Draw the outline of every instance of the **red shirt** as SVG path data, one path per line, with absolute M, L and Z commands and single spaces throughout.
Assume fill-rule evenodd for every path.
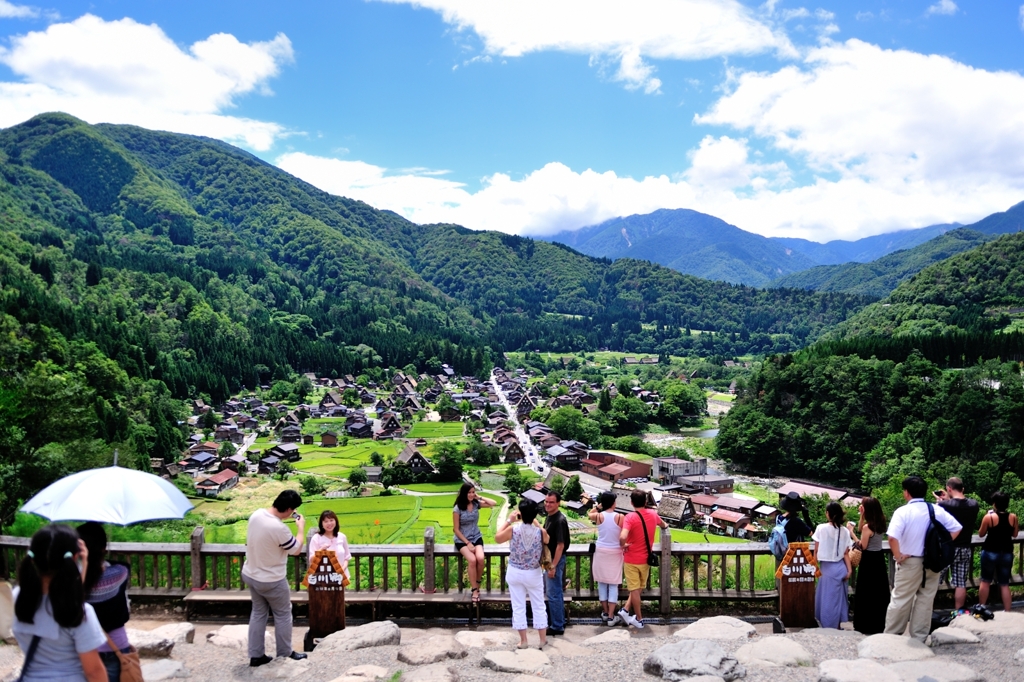
M 638 564 L 643 565 L 647 563 L 648 549 L 645 545 L 644 530 L 641 526 L 640 516 L 635 512 L 629 512 L 623 520 L 623 529 L 628 530 L 627 541 L 628 546 L 624 551 L 624 562 L 630 564 Z M 652 547 L 655 540 L 655 534 L 659 524 L 659 517 L 655 510 L 645 508 L 638 512 L 643 515 L 648 537 Z

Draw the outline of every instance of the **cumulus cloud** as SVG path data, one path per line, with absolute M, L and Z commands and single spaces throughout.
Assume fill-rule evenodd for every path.
M 538 235 L 585 226 L 611 217 L 666 208 L 686 207 L 716 215 L 744 229 L 766 235 L 798 236 L 817 239 L 852 238 L 949 221 L 970 222 L 1024 199 L 1024 121 L 1016 113 L 1024 109 L 1024 78 L 1019 73 L 978 70 L 946 57 L 885 49 L 856 40 L 812 49 L 802 63 L 770 72 L 732 72 L 721 97 L 694 122 L 740 133 L 707 135 L 689 154 L 678 175 L 633 179 L 608 171 L 574 169 L 552 162 L 518 180 L 503 174 L 488 176 L 478 191 L 442 178 L 393 174 L 374 167 L 356 183 L 334 161 L 317 165 L 312 157 L 282 157 L 281 167 L 326 190 L 359 198 L 382 208 L 390 208 L 417 222 L 453 221 L 472 228 Z M 402 183 L 418 188 L 420 200 L 410 201 Z M 764 153 L 781 160 L 766 163 Z
M 943 15 L 950 16 L 956 14 L 958 7 L 953 0 L 939 0 L 939 1 L 928 7 L 925 13 L 927 16 L 936 15 Z
M 588 0 L 568 0 L 557 2 L 533 0 L 380 0 L 386 2 L 407 4 L 435 11 L 459 31 L 472 31 L 483 41 L 485 53 L 514 58 L 537 51 L 563 51 L 617 60 L 620 66 L 613 79 L 624 83 L 629 88 L 655 94 L 661 85 L 647 59 L 694 59 L 773 52 L 795 57 L 796 50 L 785 35 L 756 18 L 751 11 L 735 0 L 639 0 L 629 3 Z
M 0 0 L 0 18 L 34 18 L 40 15 L 39 9 L 34 7 L 22 5 L 17 5 L 12 3 L 7 0 Z
M 70 23 L 54 23 L 45 30 L 12 37 L 8 48 L 0 48 L 0 61 L 22 78 L 22 82 L 0 82 L 0 126 L 9 126 L 44 111 L 65 111 L 92 122 L 130 123 L 158 129 L 213 136 L 264 151 L 286 131 L 278 124 L 225 114 L 238 97 L 252 92 L 270 94 L 268 83 L 293 57 L 291 42 L 283 33 L 266 42 L 242 43 L 230 34 L 215 34 L 182 50 L 156 25 L 143 25 L 128 18 L 109 22 L 90 14 Z

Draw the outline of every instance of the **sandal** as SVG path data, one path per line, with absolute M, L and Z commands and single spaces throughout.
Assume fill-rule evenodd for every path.
M 471 588 L 471 599 L 472 603 L 476 603 L 476 604 L 480 603 L 480 588 Z

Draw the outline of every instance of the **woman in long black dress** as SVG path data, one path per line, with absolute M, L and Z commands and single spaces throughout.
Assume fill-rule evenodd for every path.
M 884 632 L 886 612 L 890 599 L 890 589 L 887 564 L 883 548 L 882 537 L 887 528 L 887 521 L 879 501 L 871 497 L 864 497 L 859 508 L 860 519 L 856 527 L 855 537 L 859 533 L 859 539 L 857 546 L 863 551 L 857 572 L 853 622 L 855 630 L 864 634 L 875 634 Z M 849 528 L 854 531 L 852 521 Z

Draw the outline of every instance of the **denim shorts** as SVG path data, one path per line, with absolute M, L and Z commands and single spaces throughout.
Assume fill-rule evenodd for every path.
M 1013 553 L 999 553 L 983 550 L 981 554 L 981 582 L 992 583 L 1001 586 L 1006 586 L 1010 584 L 1010 579 L 1013 560 Z

